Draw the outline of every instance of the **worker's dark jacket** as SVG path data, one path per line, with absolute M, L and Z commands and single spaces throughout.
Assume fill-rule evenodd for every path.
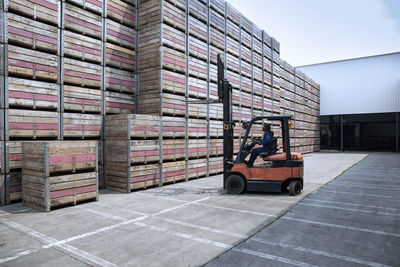
M 263 137 L 264 138 L 260 140 L 260 144 L 263 145 L 264 148 L 269 148 L 270 140 L 271 142 L 272 137 L 270 132 L 265 132 Z

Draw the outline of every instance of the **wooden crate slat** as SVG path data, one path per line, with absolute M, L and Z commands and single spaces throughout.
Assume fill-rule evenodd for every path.
M 228 36 L 227 39 L 226 45 L 227 47 L 227 51 L 230 55 L 227 55 L 229 56 L 231 55 L 236 57 L 237 58 L 239 58 L 240 52 L 240 46 L 239 42 Z M 229 65 L 226 66 L 229 67 Z
M 242 28 L 241 31 L 241 44 L 245 46 L 250 49 L 252 48 L 252 41 L 253 39 L 251 35 Z
M 223 116 L 223 109 L 222 105 L 218 104 L 210 104 L 210 119 L 217 119 L 222 120 Z
M 160 78 L 162 82 L 162 91 L 180 94 L 180 95 L 184 95 L 186 92 L 186 79 L 184 75 L 174 72 L 166 70 L 153 70 L 141 73 L 140 80 L 141 81 L 140 88 L 140 92 L 160 92 Z M 138 97 L 148 97 L 143 94 Z
M 186 154 L 186 150 L 185 148 L 186 144 L 186 140 L 184 139 L 164 139 L 163 142 L 162 159 L 163 161 L 167 161 L 185 159 Z
M 110 0 L 107 0 L 106 14 L 107 18 L 110 18 L 119 23 L 127 26 L 132 28 L 136 28 L 136 8 L 134 4 L 136 2 L 132 1 Z
M 140 114 L 145 114 L 158 115 L 162 114 L 164 115 L 181 116 L 185 116 L 186 112 L 186 100 L 184 96 L 180 95 L 176 95 L 168 93 L 163 93 L 161 97 L 159 93 L 155 94 L 140 95 L 139 98 L 138 110 Z
M 191 138 L 206 138 L 207 136 L 207 122 L 206 120 L 196 119 L 188 119 L 188 137 Z
M 263 32 L 263 43 L 269 47 L 269 49 L 271 49 L 272 41 L 272 39 L 270 35 L 264 31 Z M 265 52 L 265 47 L 264 50 Z
M 206 42 L 208 41 L 208 33 L 207 24 L 191 16 L 189 16 L 189 26 L 188 24 L 189 30 L 188 28 L 189 35 L 193 36 L 196 38 Z
M 264 57 L 264 62 L 263 67 L 264 71 L 268 72 L 269 73 L 269 77 L 272 72 L 272 64 L 270 60 Z M 267 76 L 267 72 L 265 76 L 264 74 L 264 79 L 266 75 L 267 77 L 268 75 Z
M 188 153 L 189 153 L 188 157 L 191 158 L 197 158 L 206 157 L 207 155 L 207 144 L 208 140 L 206 139 L 189 139 L 188 142 Z
M 204 22 L 207 23 L 208 17 L 208 9 L 206 4 L 205 4 L 200 1 L 193 0 L 189 0 L 189 14 L 195 18 Z
M 68 31 L 62 31 L 63 37 L 63 56 L 66 56 L 78 59 L 84 61 L 88 61 L 92 62 L 101 63 L 102 43 L 101 41 L 93 38 L 72 32 Z
M 232 104 L 235 105 L 239 106 L 240 104 L 240 100 L 241 96 L 240 91 L 239 89 L 233 89 L 232 92 Z
M 189 96 L 202 99 L 207 98 L 207 81 L 206 81 L 192 77 L 188 77 L 188 82 Z
M 242 62 L 245 61 L 246 61 L 246 64 L 251 64 L 252 62 L 252 53 L 251 49 L 245 46 L 241 46 L 241 56 Z
M 135 51 L 130 49 L 119 46 L 114 44 L 108 43 L 106 43 L 106 65 L 109 66 L 129 71 L 135 71 L 136 67 L 136 62 Z
M 212 9 L 210 9 L 210 25 L 214 28 L 219 30 L 222 34 L 220 33 L 222 36 L 225 32 L 225 21 L 224 16 L 223 16 L 219 13 Z
M 186 1 L 188 0 L 167 0 L 167 1 L 175 6 L 180 8 L 181 10 L 186 11 Z
M 54 138 L 58 137 L 58 113 L 56 112 L 39 111 L 35 110 L 29 110 L 7 109 L 5 112 L 6 120 L 8 123 L 8 130 L 6 138 L 7 140 L 10 138 L 32 138 L 34 139 L 39 137 Z
M 162 132 L 163 138 L 185 138 L 186 136 L 186 123 L 185 118 L 179 117 L 161 116 L 162 122 Z
M 6 172 L 9 173 L 10 171 L 14 171 L 22 168 L 22 141 L 9 141 L 5 144 L 7 144 L 6 165 Z
M 22 200 L 22 173 L 23 172 L 19 171 L 18 172 L 14 172 L 7 174 L 6 175 L 6 187 L 5 194 L 6 204 L 11 204 L 9 203 L 14 202 Z
M 219 99 L 218 94 L 218 87 L 216 83 L 210 82 L 208 83 L 209 87 L 209 99 L 212 100 L 217 100 Z
M 214 64 L 217 64 L 217 55 L 219 54 L 221 58 L 222 61 L 225 62 L 225 55 L 224 50 L 223 50 L 212 45 L 209 46 L 210 50 L 210 62 Z
M 64 83 L 72 84 L 84 87 L 90 87 L 101 88 L 101 77 L 102 67 L 99 65 L 73 59 L 67 58 L 62 58 L 63 62 L 63 73 Z
M 163 183 L 173 183 L 179 181 L 185 180 L 186 174 L 185 165 L 185 161 L 175 161 L 173 162 L 163 163 L 162 166 L 162 177 Z
M 253 95 L 253 108 L 258 110 L 262 110 L 263 105 L 263 101 L 262 97 L 257 95 Z
M 53 26 L 40 22 L 24 17 L 11 13 L 2 13 L 5 17 L 4 21 L 5 25 L 4 33 L 0 33 L 0 38 L 2 42 L 7 43 L 14 44 L 32 49 L 43 50 L 49 53 L 57 54 L 58 49 L 59 35 L 59 31 L 57 27 Z M 5 36 L 1 35 L 5 34 Z
M 238 25 L 240 25 L 240 21 L 241 13 L 231 5 L 232 4 L 227 3 L 226 12 L 227 10 L 227 16 L 228 20 L 229 20 Z
M 227 78 L 230 83 L 231 83 L 234 88 L 239 89 L 241 86 L 241 75 L 232 71 L 228 70 L 227 73 Z
M 240 27 L 232 22 L 228 20 L 226 25 L 227 27 L 226 32 L 227 30 L 227 36 L 238 42 L 240 41 Z
M 67 0 L 67 1 L 75 4 L 83 8 L 99 14 L 101 15 L 102 14 L 103 4 L 103 0 Z
M 8 0 L 5 4 L 5 11 L 9 11 L 18 13 L 28 17 L 39 21 L 43 21 L 49 23 L 53 25 L 59 25 L 59 14 L 58 10 L 59 10 L 60 1 L 56 0 Z
M 279 55 L 280 51 L 280 43 L 274 38 L 272 38 L 272 44 L 274 51 L 276 51 Z
M 144 49 L 140 49 L 138 54 L 139 66 L 138 64 L 139 69 L 139 73 L 146 70 L 153 69 L 158 68 L 156 69 L 162 68 L 181 73 L 186 73 L 186 61 L 185 54 L 179 51 L 166 47 L 151 46 Z
M 102 38 L 102 19 L 101 15 L 97 15 L 83 9 L 67 3 L 64 3 L 63 7 L 64 15 L 64 28 L 68 30 L 76 32 L 80 34 L 86 35 L 101 40 Z
M 217 83 L 217 65 L 211 64 L 209 64 L 209 77 L 210 81 Z
M 210 175 L 212 175 L 219 174 L 223 172 L 223 157 L 210 157 L 209 160 L 209 171 Z
M 207 62 L 194 58 L 190 56 L 188 62 L 188 72 L 189 76 L 202 79 L 205 80 L 207 80 L 208 74 L 208 66 Z
M 133 164 L 157 162 L 160 160 L 160 144 L 159 140 L 145 139 L 147 140 L 107 140 L 106 145 L 105 156 L 106 154 L 105 160 L 106 166 L 112 166 L 122 168 L 123 170 Z
M 63 87 L 64 99 L 63 97 L 64 109 L 66 111 L 75 111 L 85 113 L 85 112 L 94 113 L 101 113 L 101 92 L 100 90 L 84 88 L 75 86 L 65 85 Z
M 257 66 L 258 68 L 262 68 L 263 66 L 263 58 L 261 54 L 262 53 L 253 53 L 253 65 Z
M 223 122 L 221 121 L 211 120 L 209 121 L 210 127 L 210 137 L 215 138 L 222 138 L 223 136 Z
M 223 155 L 223 139 L 210 139 L 209 142 L 209 151 L 210 157 L 219 156 Z
M 241 74 L 246 76 L 247 77 L 251 79 L 252 77 L 252 68 L 251 64 L 248 63 L 244 61 L 242 61 L 241 64 Z
M 207 43 L 192 36 L 189 36 L 189 55 L 195 57 L 204 61 L 207 61 L 208 59 L 207 52 L 208 50 Z
M 130 72 L 113 68 L 107 67 L 106 66 L 105 73 L 105 78 L 106 80 L 105 85 L 107 90 L 109 90 L 127 93 L 133 94 L 135 91 L 135 76 L 133 72 Z
M 252 91 L 252 80 L 250 78 L 243 76 L 241 76 L 241 90 L 245 92 L 251 93 Z
M 159 116 L 132 114 L 127 115 L 125 114 L 121 114 L 119 115 L 107 115 L 105 123 L 106 136 L 106 140 L 116 139 L 123 140 L 129 140 L 132 138 L 159 138 L 160 117 Z
M 63 113 L 62 116 L 63 123 L 62 128 L 62 134 L 64 138 L 82 138 L 82 139 L 86 138 L 101 137 L 101 121 L 102 123 L 101 115 L 90 114 L 68 113 Z
M 243 15 L 241 13 L 241 28 L 245 30 L 247 33 L 252 34 L 253 24 L 250 20 Z
M 6 81 L 5 92 L 5 108 L 10 108 L 8 107 L 16 108 L 20 107 L 34 109 L 49 109 L 58 110 L 59 85 L 54 83 L 50 83 L 32 80 L 27 80 L 18 78 L 10 77 L 5 77 Z
M 252 33 L 253 37 L 257 39 L 257 40 L 261 42 L 262 41 L 263 33 L 263 32 L 257 25 L 253 24 Z M 261 49 L 260 52 L 261 54 Z
M 247 107 L 251 108 L 252 106 L 252 94 L 250 93 L 248 93 L 244 91 L 242 91 L 241 94 L 241 98 L 240 105 L 243 107 Z
M 219 31 L 214 28 L 211 27 L 210 30 L 210 43 L 214 46 L 219 48 L 222 50 L 226 49 L 225 48 L 225 42 L 224 35 L 219 32 Z
M 131 95 L 123 93 L 106 91 L 105 93 L 106 99 L 106 114 L 120 114 L 127 113 L 127 114 L 136 112 L 135 111 L 135 97 L 133 94 Z
M 33 50 L 23 48 L 11 45 L 5 45 L 5 50 L 7 54 L 8 59 L 7 63 L 8 67 L 6 70 L 8 75 L 12 75 L 21 76 L 33 79 L 41 79 L 46 80 L 57 81 L 58 77 L 58 56 L 49 54 Z
M 187 175 L 189 179 L 192 178 L 198 178 L 206 176 L 207 172 L 207 159 L 205 158 L 201 159 L 192 159 L 188 161 L 188 171 Z
M 265 44 L 263 44 L 263 55 L 267 60 L 271 61 L 271 57 L 272 53 L 271 48 L 269 47 Z
M 189 117 L 194 118 L 206 118 L 207 116 L 207 104 L 190 104 L 188 110 L 189 108 Z M 194 101 L 197 99 L 191 98 L 189 98 L 188 101 Z
M 117 45 L 131 49 L 135 49 L 136 41 L 136 32 L 135 30 L 131 28 L 114 21 L 107 18 L 106 23 L 106 40 Z
M 185 11 L 182 10 L 169 3 L 164 1 L 163 20 L 165 23 L 169 24 L 174 27 L 183 31 L 187 30 L 186 29 L 186 16 Z
M 262 70 L 262 69 L 256 66 L 253 66 L 253 75 L 254 81 L 258 81 L 261 82 L 263 81 Z
M 214 10 L 218 12 L 224 16 L 225 16 L 225 1 L 223 0 L 210 0 L 210 7 Z

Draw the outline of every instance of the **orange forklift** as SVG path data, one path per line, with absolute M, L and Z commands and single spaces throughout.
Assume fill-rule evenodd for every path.
M 223 185 L 227 192 L 233 194 L 240 194 L 245 191 L 258 192 L 288 192 L 292 195 L 297 195 L 301 193 L 303 188 L 304 162 L 301 153 L 290 152 L 290 141 L 289 130 L 291 123 L 291 116 L 261 116 L 255 117 L 249 122 L 242 124 L 246 130 L 240 148 L 239 152 L 235 160 L 233 158 L 233 141 L 234 137 L 233 130 L 235 124 L 232 119 L 232 85 L 224 78 L 224 66 L 218 54 L 218 88 L 219 102 L 223 102 L 223 126 L 224 162 Z M 250 132 L 255 123 L 264 121 L 279 122 L 282 130 L 283 152 L 277 154 L 277 137 L 272 137 L 269 145 L 270 149 L 269 152 L 259 154 L 266 164 L 247 167 L 246 158 L 259 141 L 254 138 L 249 138 Z

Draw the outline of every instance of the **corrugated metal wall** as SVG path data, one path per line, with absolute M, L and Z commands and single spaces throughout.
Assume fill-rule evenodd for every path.
M 320 83 L 320 115 L 351 114 L 379 113 L 390 112 L 400 112 L 400 52 L 389 54 L 356 59 L 311 65 L 297 68 L 311 77 Z

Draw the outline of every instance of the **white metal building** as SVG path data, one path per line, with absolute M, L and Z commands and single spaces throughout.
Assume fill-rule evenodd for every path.
M 309 65 L 295 68 L 307 74 L 320 84 L 320 90 L 321 140 L 321 148 L 335 148 L 343 150 L 384 150 L 399 151 L 400 81 L 400 52 L 387 54 Z

